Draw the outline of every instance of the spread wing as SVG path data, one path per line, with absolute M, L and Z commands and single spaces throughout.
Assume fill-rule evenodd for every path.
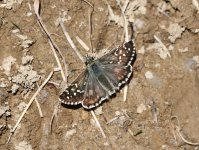
M 108 94 L 101 84 L 99 82 L 96 77 L 92 74 L 89 74 L 89 76 L 87 84 L 85 90 L 84 96 L 84 100 L 82 102 L 82 106 L 87 109 L 90 109 L 96 107 L 109 97 Z
M 121 85 L 126 83 L 130 77 L 132 73 L 132 66 L 131 66 L 136 57 L 135 47 L 133 41 L 130 41 L 119 47 L 113 50 L 109 53 L 96 60 L 100 66 L 97 66 L 103 69 L 102 70 L 103 79 L 107 79 L 106 82 L 107 82 L 111 83 L 109 84 L 104 83 L 105 81 L 101 79 L 98 75 L 91 73 L 90 74 L 88 69 L 87 69 L 79 75 L 77 79 L 67 88 L 64 91 L 60 96 L 60 101 L 65 104 L 72 105 L 76 105 L 81 103 L 84 108 L 89 109 L 93 108 L 99 105 L 103 101 L 107 99 L 112 93 L 111 93 L 106 90 L 108 88 L 103 86 L 108 85 L 115 87 L 111 90 L 115 91 L 115 89 L 119 89 Z
M 107 94 L 105 89 L 102 86 L 97 79 L 93 74 L 89 74 L 89 72 L 86 68 L 86 71 L 82 72 L 72 84 L 64 90 L 64 91 L 60 96 L 60 101 L 65 104 L 70 105 L 75 105 L 82 104 L 83 107 L 87 109 L 90 109 L 95 107 L 99 105 L 104 100 L 108 98 L 108 94 Z
M 121 87 L 121 85 L 125 84 L 128 80 L 132 74 L 132 64 L 134 61 L 136 57 L 136 55 L 135 46 L 133 41 L 129 41 L 129 42 L 123 44 L 123 46 L 121 46 L 113 50 L 109 53 L 105 55 L 98 59 L 98 60 L 101 64 L 104 70 L 104 74 L 108 77 L 109 80 L 114 86 L 117 90 Z
M 89 76 L 88 71 L 89 70 L 86 70 L 80 74 L 70 86 L 66 88 L 62 94 L 60 96 L 60 98 L 59 98 L 62 103 L 69 105 L 77 105 L 81 103 L 83 99 L 83 97 L 85 90 L 86 84 Z

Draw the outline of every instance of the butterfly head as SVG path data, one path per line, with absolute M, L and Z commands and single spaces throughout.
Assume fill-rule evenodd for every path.
M 85 57 L 85 64 L 87 65 L 91 64 L 94 60 L 94 57 L 87 55 Z

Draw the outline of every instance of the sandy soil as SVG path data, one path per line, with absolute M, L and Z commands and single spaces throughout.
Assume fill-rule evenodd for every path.
M 127 101 L 123 102 L 123 90 L 94 111 L 107 137 L 104 138 L 95 123 L 90 111 L 85 110 L 81 107 L 75 108 L 58 106 L 59 87 L 49 82 L 36 97 L 44 117 L 41 118 L 35 101 L 30 107 L 10 140 L 9 144 L 6 144 L 11 131 L 33 94 L 57 64 L 45 34 L 41 29 L 33 12 L 33 2 L 25 0 L 20 3 L 15 1 L 8 2 L 0 0 L 0 105 L 0 149 L 25 150 L 39 149 L 44 150 L 66 150 L 74 149 L 82 150 L 95 149 L 154 150 L 199 149 L 199 117 L 199 39 L 199 6 L 197 0 L 150 0 L 130 1 L 125 12 L 127 19 L 134 22 L 135 38 L 137 53 L 137 59 L 134 65 L 134 73 L 129 85 Z M 68 83 L 72 82 L 82 69 L 84 65 L 74 52 L 67 41 L 61 29 L 57 24 L 57 19 L 61 17 L 65 21 L 64 25 L 83 56 L 90 53 L 84 50 L 74 37 L 79 36 L 88 46 L 90 42 L 89 22 L 90 6 L 84 1 L 79 0 L 69 1 L 43 0 L 41 4 L 41 17 L 47 29 L 61 50 L 68 66 Z M 115 47 L 122 44 L 124 40 L 123 31 L 123 23 L 120 9 L 114 0 L 106 1 L 92 0 L 95 10 L 92 16 L 92 23 L 93 31 L 91 36 L 93 48 L 96 52 L 109 51 L 111 47 Z M 63 81 L 60 72 L 56 72 L 49 81 L 59 84 Z M 55 115 L 51 127 L 51 121 L 54 111 Z M 123 0 L 120 5 L 124 6 Z M 113 14 L 109 13 L 111 8 Z

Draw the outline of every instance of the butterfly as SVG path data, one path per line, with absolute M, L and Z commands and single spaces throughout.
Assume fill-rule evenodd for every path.
M 90 109 L 98 106 L 105 100 L 109 99 L 111 95 L 115 94 L 115 93 L 121 89 L 121 86 L 128 82 L 133 72 L 132 65 L 136 58 L 136 51 L 135 46 L 133 40 L 129 40 L 131 41 L 125 43 L 121 46 L 112 50 L 108 53 L 101 57 L 96 59 L 90 56 L 86 56 L 86 62 L 85 60 L 86 67 L 84 71 L 66 88 L 60 96 L 59 99 L 61 102 L 67 105 L 76 105 L 80 104 L 86 109 Z

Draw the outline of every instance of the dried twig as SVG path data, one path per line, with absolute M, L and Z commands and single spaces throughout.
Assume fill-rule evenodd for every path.
M 125 85 L 124 90 L 123 101 L 125 102 L 127 99 L 128 86 L 129 85 Z
M 129 2 L 129 0 L 127 0 L 124 6 L 122 7 L 120 3 L 120 1 L 116 0 L 116 1 L 118 4 L 121 10 L 124 23 L 124 28 L 125 38 L 125 42 L 128 42 L 129 40 L 128 28 L 128 24 L 125 14 L 125 12 Z
M 83 48 L 87 51 L 89 51 L 89 47 L 84 43 L 86 42 L 84 42 L 77 36 L 76 35 L 76 39 Z
M 22 119 L 25 114 L 31 105 L 32 103 L 35 99 L 38 94 L 41 90 L 46 84 L 52 76 L 54 72 L 53 70 L 42 84 L 37 90 L 30 100 L 26 107 L 19 118 L 17 122 L 13 128 L 10 132 L 11 132 L 8 140 L 7 143 L 9 143 L 11 137 L 14 133 Z
M 61 70 L 61 74 L 64 82 L 65 80 L 66 82 L 66 77 L 62 68 L 61 64 L 57 55 L 55 51 L 54 46 L 53 46 L 51 41 L 49 39 L 49 43 L 53 52 L 55 58 L 57 62 L 58 66 Z
M 83 57 L 80 53 L 76 46 L 75 45 L 71 38 L 66 30 L 62 21 L 60 21 L 60 24 L 63 32 L 70 45 L 75 52 L 82 62 L 86 62 L 85 61 Z
M 54 109 L 53 114 L 51 118 L 50 125 L 50 131 L 52 134 L 52 126 L 54 118 L 57 114 L 59 109 L 60 103 L 58 100 L 56 107 L 55 105 Z
M 106 125 L 107 123 L 107 125 L 110 124 L 119 118 L 121 116 L 117 116 L 111 119 L 112 120 L 107 121 Z
M 171 56 L 169 51 L 159 38 L 155 35 L 154 36 L 154 37 L 159 44 L 160 44 L 163 49 L 167 54 L 170 58 Z
M 173 122 L 172 124 L 171 124 L 173 129 L 172 132 L 175 140 L 175 144 L 178 145 L 177 140 L 175 129 Z M 172 121 L 172 119 L 176 119 L 177 121 L 178 126 L 180 124 L 178 118 L 176 116 L 172 116 L 171 119 Z
M 59 68 L 60 68 L 62 77 L 64 82 L 66 82 L 66 76 L 64 70 L 63 70 L 60 62 L 55 50 L 56 49 L 59 53 L 63 60 L 64 65 L 66 73 L 68 69 L 68 68 L 65 62 L 65 59 L 64 59 L 62 54 L 59 48 L 50 36 L 49 32 L 47 30 L 44 25 L 38 12 L 39 8 L 39 4 L 40 2 L 39 0 L 35 0 L 34 7 L 35 13 L 36 15 L 40 26 L 44 31 L 47 35 L 48 37 L 49 43 L 51 47 L 53 53 Z M 50 122 L 51 132 L 52 130 L 52 126 L 53 120 L 57 111 L 57 107 L 55 107 L 53 114 L 51 118 L 51 124 Z
M 180 127 L 176 126 L 176 130 L 180 138 L 187 144 L 194 146 L 199 146 L 199 143 L 194 143 L 189 141 L 185 139 L 180 131 L 181 130 Z
M 68 68 L 65 66 L 67 66 L 65 62 L 65 60 L 62 54 L 60 49 L 59 48 L 53 40 L 50 35 L 43 22 L 39 14 L 39 12 L 40 0 L 35 0 L 34 3 L 34 10 L 39 24 L 41 28 L 46 34 L 49 40 L 49 43 L 52 43 L 50 44 L 54 46 L 51 46 L 51 47 L 53 51 L 53 53 L 56 59 L 57 63 L 60 68 L 62 77 L 64 79 L 66 79 L 66 76 L 60 64 L 61 64 L 55 51 L 54 48 L 59 52 L 59 54 L 61 57 L 63 61 L 65 68 Z
M 125 14 L 125 12 L 128 6 L 129 2 L 129 0 L 125 0 L 125 1 L 123 5 L 122 10 Z
M 94 11 L 94 5 L 89 2 L 90 1 L 84 0 L 82 1 L 86 2 L 91 8 L 91 10 L 89 7 L 89 20 L 88 18 L 89 22 L 89 32 L 90 36 L 89 34 L 90 42 L 90 46 L 92 53 L 93 51 L 92 38 L 92 15 Z
M 159 8 L 157 8 L 158 11 L 167 17 L 169 17 L 169 15 L 161 9 Z
M 39 111 L 40 117 L 43 118 L 43 114 L 39 103 L 36 97 L 35 100 L 35 101 Z
M 106 138 L 106 136 L 97 118 L 93 110 L 91 110 L 91 113 L 96 123 L 96 124 L 100 130 L 104 138 Z
M 89 1 L 85 0 L 82 0 L 85 2 L 93 8 L 94 8 L 93 3 L 92 5 Z
M 31 105 L 32 103 L 36 98 L 36 97 L 41 90 L 46 84 L 52 76 L 54 72 L 55 71 L 61 71 L 59 70 L 61 69 L 52 71 L 46 79 L 42 84 L 37 90 L 30 100 L 26 107 L 17 121 L 15 125 L 11 131 L 9 132 L 11 132 L 7 142 L 8 144 L 12 136 L 17 128 L 23 117 Z M 48 37 L 51 42 L 54 46 L 59 51 L 60 55 L 61 56 L 62 56 L 61 51 L 60 53 L 59 49 L 50 37 L 50 35 L 47 31 L 44 25 L 43 24 L 43 23 L 38 12 L 39 12 L 39 6 L 40 2 L 39 0 L 35 0 L 34 3 L 34 7 L 35 13 L 37 17 L 39 24 L 43 30 L 44 30 Z M 36 99 L 36 103 L 39 110 L 41 116 L 43 116 L 40 106 L 39 107 L 38 103 Z
M 93 54 L 93 50 L 92 39 L 92 17 L 94 9 L 94 7 L 90 8 L 92 9 L 89 8 L 89 31 L 90 45 L 91 51 Z
M 199 143 L 194 143 L 189 141 L 185 139 L 181 132 L 180 124 L 178 118 L 179 117 L 173 116 L 172 115 L 171 120 L 173 119 L 177 119 L 177 124 L 179 125 L 175 125 L 171 124 L 175 127 L 173 127 L 174 129 L 174 131 L 176 131 L 177 134 L 182 140 L 184 142 L 187 144 L 194 146 L 199 146 Z M 174 137 L 176 141 L 176 137 L 175 134 L 176 136 L 175 132 L 174 133 Z

